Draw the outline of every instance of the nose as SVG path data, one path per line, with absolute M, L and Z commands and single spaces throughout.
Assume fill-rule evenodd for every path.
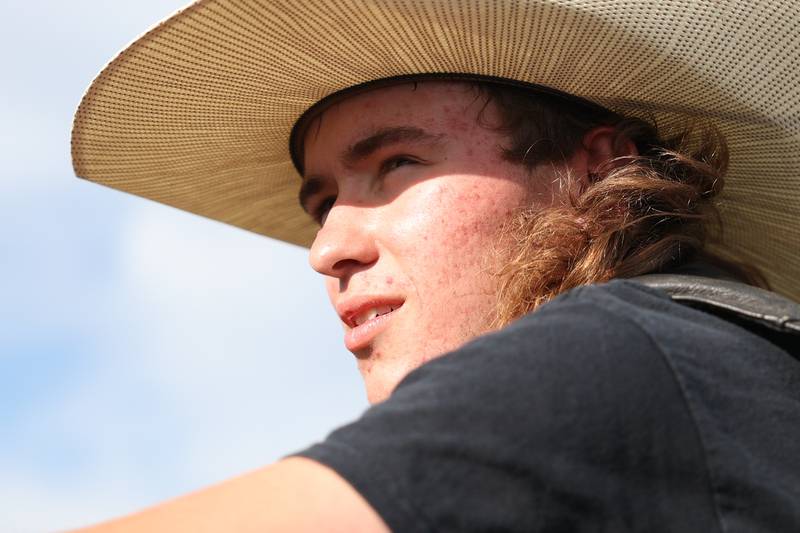
M 367 208 L 342 204 L 334 205 L 328 213 L 324 224 L 319 230 L 310 250 L 309 259 L 312 268 L 323 275 L 335 277 L 345 281 L 347 277 L 359 269 L 376 261 L 379 255 L 374 233 Z

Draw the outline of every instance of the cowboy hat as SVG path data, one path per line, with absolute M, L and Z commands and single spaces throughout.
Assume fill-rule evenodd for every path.
M 315 235 L 315 225 L 297 204 L 299 179 L 291 157 L 289 141 L 292 128 L 305 111 L 325 97 L 354 86 L 393 77 L 448 73 L 530 83 L 573 95 L 621 113 L 647 114 L 665 129 L 692 119 L 711 120 L 727 138 L 731 159 L 721 206 L 726 239 L 716 252 L 734 255 L 760 268 L 777 291 L 800 301 L 800 26 L 800 12 L 792 2 L 773 0 L 450 0 L 199 0 L 151 29 L 121 52 L 93 81 L 76 114 L 72 139 L 73 165 L 77 176 L 278 239 L 307 247 Z

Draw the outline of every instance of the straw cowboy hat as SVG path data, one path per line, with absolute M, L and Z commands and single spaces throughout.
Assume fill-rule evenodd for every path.
M 297 204 L 299 178 L 291 158 L 289 138 L 294 125 L 309 107 L 332 93 L 375 80 L 420 74 L 449 73 L 498 77 L 563 91 L 622 113 L 647 114 L 665 129 L 692 119 L 712 120 L 727 138 L 732 158 L 721 206 L 725 228 L 725 245 L 716 252 L 731 252 L 762 269 L 776 290 L 800 301 L 800 11 L 794 2 L 781 0 L 367 0 L 199 0 L 156 26 L 130 45 L 101 72 L 86 93 L 75 117 L 72 146 L 75 173 L 83 178 L 284 241 L 309 246 L 316 226 Z

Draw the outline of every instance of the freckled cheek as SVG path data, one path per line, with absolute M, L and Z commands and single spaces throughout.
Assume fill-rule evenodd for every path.
M 393 279 L 394 284 L 402 286 L 407 280 L 419 290 L 423 290 L 420 284 L 428 285 L 431 281 L 431 269 L 449 260 L 446 256 L 448 254 L 447 243 L 452 222 L 443 214 L 448 208 L 442 191 L 428 185 L 411 190 L 391 204 L 381 223 L 383 229 L 381 232 L 386 248 L 398 263 L 399 270 L 406 280 Z
M 491 243 L 486 241 L 493 239 L 500 228 L 509 217 L 522 203 L 516 190 L 512 187 L 495 187 L 491 188 L 476 186 L 459 194 L 453 201 L 451 212 L 455 213 L 455 217 L 449 222 L 452 227 L 453 239 L 461 246 L 475 245 L 484 246 Z
M 509 187 L 487 187 L 484 180 L 474 186 L 461 187 L 457 189 L 444 187 L 428 190 L 408 203 L 392 217 L 394 221 L 389 238 L 404 262 L 411 262 L 409 268 L 419 269 L 419 264 L 438 265 L 436 273 L 441 282 L 449 283 L 463 269 L 480 267 L 498 230 L 516 204 L 513 194 L 509 195 Z M 434 272 L 429 272 L 431 282 Z M 459 175 L 451 179 L 460 179 Z

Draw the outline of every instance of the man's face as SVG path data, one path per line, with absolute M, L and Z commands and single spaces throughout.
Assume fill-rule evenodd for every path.
M 416 86 L 403 84 L 355 95 L 327 109 L 308 130 L 305 140 L 305 176 L 301 198 L 306 209 L 323 221 L 310 252 L 311 266 L 325 276 L 328 294 L 344 326 L 346 347 L 357 357 L 371 403 L 385 399 L 407 372 L 487 331 L 494 312 L 498 283 L 494 274 L 502 258 L 496 253 L 498 231 L 516 209 L 535 201 L 544 191 L 535 189 L 527 169 L 503 160 L 500 147 L 508 143 L 503 135 L 477 122 L 482 109 L 484 122 L 492 123 L 497 113 L 471 88 L 457 83 L 422 83 Z

